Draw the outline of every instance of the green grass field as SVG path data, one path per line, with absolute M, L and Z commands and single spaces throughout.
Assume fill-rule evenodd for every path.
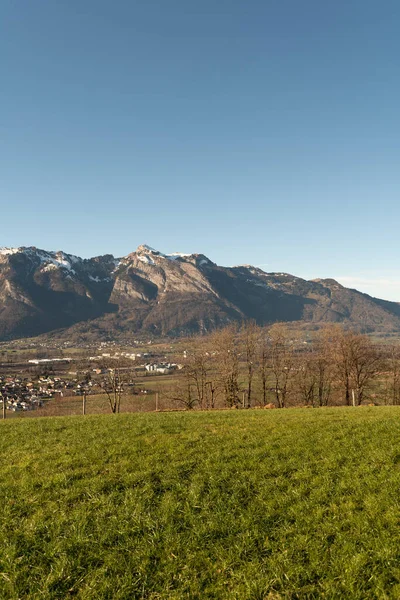
M 0 598 L 4 599 L 200 599 L 275 600 L 283 598 L 375 599 L 400 598 L 400 408 L 366 407 L 310 410 L 232 411 L 209 413 L 130 414 L 10 420 L 0 423 L 1 468 L 0 487 Z
M 27 418 L 82 415 L 82 404 L 83 400 L 81 396 L 70 396 L 62 398 L 53 398 L 45 403 L 43 407 L 35 411 L 21 412 L 7 414 L 7 418 Z M 155 410 L 155 394 L 139 395 L 126 395 L 124 394 L 121 399 L 121 412 L 146 412 Z M 86 415 L 111 414 L 108 398 L 105 394 L 100 394 L 96 395 L 88 395 L 86 402 Z

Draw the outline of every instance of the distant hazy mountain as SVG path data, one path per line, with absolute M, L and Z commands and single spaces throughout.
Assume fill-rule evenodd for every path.
M 263 325 L 277 321 L 342 322 L 358 326 L 365 331 L 400 331 L 400 304 L 376 299 L 355 290 L 348 289 L 331 279 L 306 280 L 284 273 L 266 273 L 258 268 L 247 265 L 228 268 L 219 266 L 202 254 L 163 254 L 143 244 L 134 252 L 117 260 L 110 254 L 86 260 L 63 252 L 49 252 L 35 248 L 0 248 L 0 339 L 26 337 L 65 328 L 71 336 L 116 337 L 130 333 L 151 332 L 156 335 L 177 335 L 209 330 L 225 324 L 250 318 Z

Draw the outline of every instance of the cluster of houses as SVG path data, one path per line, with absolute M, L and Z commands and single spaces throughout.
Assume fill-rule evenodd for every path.
M 11 377 L 0 377 L 0 408 L 6 403 L 6 409 L 13 412 L 33 410 L 44 405 L 45 401 L 57 396 L 60 397 L 71 395 L 78 395 L 82 393 L 82 388 L 87 383 L 74 380 L 70 381 L 57 377 L 40 377 L 34 381 L 24 378 L 9 376 Z M 87 385 L 90 388 L 92 384 L 90 381 Z
M 0 377 L 0 404 L 2 407 L 5 402 L 6 409 L 14 412 L 31 410 L 39 407 L 43 405 L 44 400 L 51 397 L 49 393 L 39 382 L 35 384 L 27 379 L 23 379 L 16 377 Z
M 0 411 L 5 404 L 5 409 L 14 412 L 33 410 L 42 406 L 48 400 L 52 398 L 62 398 L 66 396 L 100 393 L 108 379 L 107 373 L 114 370 L 113 359 L 118 360 L 125 359 L 125 365 L 120 367 L 122 371 L 147 373 L 149 375 L 167 375 L 182 368 L 182 364 L 173 363 L 161 360 L 151 352 L 127 352 L 119 351 L 109 343 L 102 343 L 97 349 L 97 354 L 88 358 L 93 363 L 90 370 L 92 375 L 86 374 L 84 382 L 78 378 L 84 375 L 77 369 L 79 358 L 64 357 L 42 358 L 30 358 L 24 363 L 30 367 L 37 367 L 35 375 L 32 368 L 19 371 L 19 375 L 8 376 L 6 368 L 0 376 Z M 132 393 L 147 393 L 147 389 L 141 389 L 131 382 L 127 386 L 132 388 Z M 76 364 L 75 371 L 68 370 L 69 364 Z M 136 361 L 136 365 L 128 366 L 129 360 Z M 135 344 L 139 344 L 139 340 L 135 340 Z

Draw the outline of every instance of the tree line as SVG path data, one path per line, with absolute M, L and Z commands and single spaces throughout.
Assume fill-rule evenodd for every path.
M 318 407 L 333 405 L 357 406 L 372 402 L 391 404 L 400 404 L 400 346 L 386 346 L 374 344 L 369 336 L 336 325 L 328 326 L 315 333 L 312 340 L 299 339 L 287 325 L 280 323 L 267 327 L 260 327 L 251 321 L 240 326 L 230 325 L 207 336 L 192 338 L 189 342 L 181 372 L 174 383 L 166 388 L 163 393 L 172 402 L 187 409 L 210 409 L 223 406 L 232 408 L 269 407 L 283 408 L 296 405 Z

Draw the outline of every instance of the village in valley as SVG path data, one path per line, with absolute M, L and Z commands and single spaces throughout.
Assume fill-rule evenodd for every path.
M 39 347 L 34 358 L 27 358 L 26 347 L 16 350 L 6 351 L 3 344 L 0 359 L 0 408 L 3 412 L 24 414 L 35 410 L 35 417 L 51 401 L 60 405 L 73 397 L 105 395 L 108 383 L 117 370 L 121 382 L 120 387 L 126 395 L 145 395 L 153 392 L 146 388 L 146 381 L 156 377 L 169 375 L 182 368 L 182 364 L 173 362 L 156 350 L 137 351 L 120 351 L 114 342 L 107 342 L 96 348 L 97 352 L 88 356 L 89 348 L 74 348 L 70 356 L 64 356 L 66 350 L 59 346 L 45 350 Z M 60 351 L 61 356 L 55 354 Z M 32 349 L 28 349 L 32 355 Z

